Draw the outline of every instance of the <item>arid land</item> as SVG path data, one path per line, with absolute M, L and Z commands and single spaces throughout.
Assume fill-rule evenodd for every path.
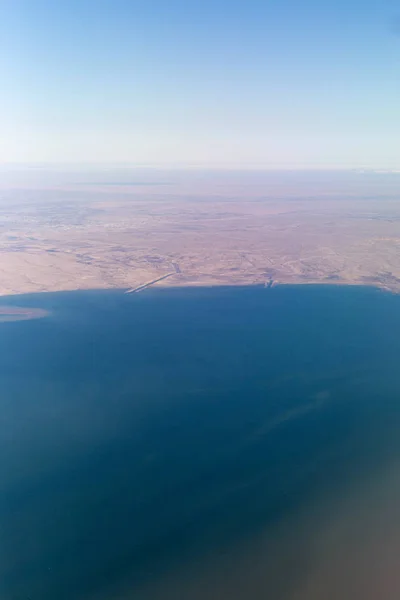
M 0 295 L 11 295 L 34 292 L 105 288 L 120 288 L 132 291 L 150 286 L 191 286 L 298 283 L 368 284 L 400 292 L 400 174 L 372 173 L 350 173 L 300 174 L 175 172 L 124 170 L 113 172 L 99 170 L 88 172 L 0 172 Z

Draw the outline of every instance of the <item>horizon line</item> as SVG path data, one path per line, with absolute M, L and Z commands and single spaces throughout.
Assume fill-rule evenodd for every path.
M 60 168 L 75 168 L 79 167 L 96 168 L 144 169 L 186 170 L 233 171 L 328 171 L 365 172 L 400 173 L 400 166 L 378 165 L 367 165 L 363 164 L 355 165 L 325 164 L 327 165 L 315 164 L 300 164 L 296 163 L 290 164 L 252 163 L 213 163 L 177 162 L 173 163 L 153 162 L 107 161 L 0 161 L 0 170 L 25 168 L 34 170 Z

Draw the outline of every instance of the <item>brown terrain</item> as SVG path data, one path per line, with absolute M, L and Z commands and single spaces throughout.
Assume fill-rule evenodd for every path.
M 95 288 L 121 288 L 132 291 L 152 285 L 167 286 L 227 285 L 293 283 L 367 284 L 400 291 L 400 175 L 395 173 L 236 173 L 232 172 L 210 173 L 200 171 L 176 172 L 118 170 L 100 170 L 87 172 L 33 171 L 0 172 L 0 295 Z

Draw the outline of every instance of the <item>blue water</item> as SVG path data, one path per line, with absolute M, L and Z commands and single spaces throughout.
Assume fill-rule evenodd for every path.
M 341 496 L 355 479 L 367 478 L 400 454 L 398 435 L 400 423 L 400 297 L 370 288 L 329 286 L 285 286 L 273 288 L 154 289 L 127 296 L 118 291 L 45 294 L 4 299 L 4 304 L 48 309 L 49 316 L 40 320 L 0 323 L 0 458 L 3 472 L 0 481 L 0 595 L 2 600 L 67 600 L 99 597 L 126 581 L 132 598 L 141 598 L 141 592 L 150 582 L 161 581 L 167 572 L 183 576 L 197 561 L 216 558 L 225 549 L 239 548 L 260 531 L 268 532 L 328 494 Z M 229 600 L 221 587 L 217 598 Z M 274 597 L 266 582 L 265 597 Z

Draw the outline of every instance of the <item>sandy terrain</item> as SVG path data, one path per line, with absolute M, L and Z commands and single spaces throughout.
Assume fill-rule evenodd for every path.
M 228 285 L 262 283 L 326 283 L 371 284 L 398 291 L 400 284 L 400 177 L 357 174 L 351 177 L 311 175 L 301 178 L 282 173 L 273 177 L 250 173 L 240 177 L 236 174 L 204 175 L 193 173 L 186 175 L 156 174 L 150 182 L 142 182 L 143 174 L 134 173 L 137 183 L 121 178 L 116 182 L 108 182 L 103 173 L 70 175 L 68 179 L 46 173 L 34 182 L 14 172 L 13 181 L 0 176 L 0 295 L 34 292 L 97 288 L 141 288 L 156 280 L 155 285 Z M 174 181 L 162 181 L 169 177 Z

